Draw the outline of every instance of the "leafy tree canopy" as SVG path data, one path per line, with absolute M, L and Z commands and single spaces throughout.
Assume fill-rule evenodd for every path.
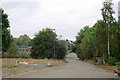
M 65 46 L 62 44 L 66 43 L 62 41 L 56 41 L 59 39 L 56 38 L 57 36 L 55 32 L 54 33 L 54 29 L 47 28 L 45 29 L 41 29 L 43 30 L 39 31 L 39 33 L 35 35 L 34 39 L 32 41 L 32 49 L 31 56 L 34 58 L 47 58 L 51 59 L 49 58 L 58 59 L 63 59 L 65 57 L 66 49 L 65 51 Z
M 8 15 L 4 13 L 4 10 L 2 9 L 0 9 L 1 14 L 2 18 L 1 16 L 2 20 L 2 50 L 3 54 L 4 52 L 8 52 L 7 51 L 10 46 L 11 41 L 12 37 L 10 34 L 10 30 L 7 28 L 11 27 L 9 25 Z

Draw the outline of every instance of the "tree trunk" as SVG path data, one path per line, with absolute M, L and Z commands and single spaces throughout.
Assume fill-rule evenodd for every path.
M 56 59 L 56 56 L 55 51 L 56 53 L 55 48 L 55 44 L 54 46 L 54 59 Z
M 110 35 L 109 24 L 108 26 L 108 57 L 110 61 Z
M 103 64 L 105 64 L 104 55 L 103 53 Z

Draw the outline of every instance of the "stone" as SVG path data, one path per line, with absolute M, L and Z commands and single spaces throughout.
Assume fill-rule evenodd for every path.
M 48 68 L 49 67 L 52 67 L 52 63 L 47 63 Z

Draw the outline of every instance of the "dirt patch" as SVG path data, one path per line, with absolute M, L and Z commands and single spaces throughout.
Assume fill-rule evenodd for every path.
M 105 71 L 105 70 L 99 68 L 92 64 L 90 64 L 86 62 L 81 61 L 74 59 L 68 59 L 66 60 L 69 62 L 64 65 L 60 65 L 55 67 L 49 68 L 42 70 L 29 73 L 25 74 L 18 75 L 14 76 L 9 77 L 11 78 L 117 78 L 115 77 L 114 76 L 114 75 L 110 73 Z
M 50 64 L 51 62 L 53 66 L 59 65 L 60 64 L 64 64 L 65 62 L 66 61 L 59 60 L 45 59 L 28 59 L 18 58 L 20 59 L 13 58 L 9 59 L 6 58 L 2 59 L 2 76 L 3 78 L 8 77 L 14 75 L 21 74 L 27 72 L 29 72 L 37 70 L 41 70 L 45 68 L 47 68 L 47 66 L 36 66 L 24 65 L 16 64 L 16 61 L 26 61 L 30 60 L 35 62 L 37 64 L 45 64 L 45 65 L 49 62 Z

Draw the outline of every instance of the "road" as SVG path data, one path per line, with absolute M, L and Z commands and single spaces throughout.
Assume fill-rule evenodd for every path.
M 32 72 L 24 74 L 13 76 L 11 77 L 14 78 L 114 78 L 114 77 L 113 73 L 106 72 L 106 71 L 99 68 L 94 65 L 90 64 L 86 62 L 83 62 L 79 60 L 77 60 L 74 58 L 70 59 L 65 59 L 69 62 L 64 65 L 60 65 L 58 66 L 45 69 L 46 70 Z

